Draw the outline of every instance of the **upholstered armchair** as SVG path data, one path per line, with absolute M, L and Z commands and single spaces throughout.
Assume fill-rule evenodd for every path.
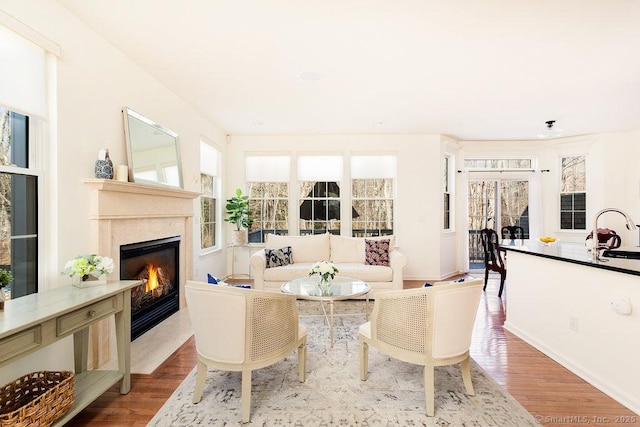
M 251 371 L 271 365 L 281 360 L 297 349 L 298 355 L 298 374 L 300 383 L 305 381 L 306 352 L 307 329 L 298 323 L 298 316 L 295 296 L 265 291 L 238 288 L 188 281 L 185 287 L 187 304 L 194 332 L 197 355 L 197 373 L 196 384 L 193 396 L 193 403 L 198 403 L 201 399 L 205 383 L 208 366 L 221 370 L 242 372 L 242 388 L 241 395 L 243 424 L 250 421 L 251 390 Z
M 429 417 L 435 414 L 434 367 L 460 363 L 464 385 L 468 395 L 475 395 L 471 379 L 469 350 L 474 323 L 482 291 L 482 279 L 474 279 L 462 282 L 441 282 L 436 286 L 398 291 L 381 292 L 377 294 L 370 320 L 359 327 L 360 355 L 360 380 L 367 381 L 369 344 L 385 354 L 405 362 L 423 366 L 426 412 Z

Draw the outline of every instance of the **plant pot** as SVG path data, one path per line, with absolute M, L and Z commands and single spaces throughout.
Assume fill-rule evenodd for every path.
M 232 245 L 236 246 L 245 245 L 247 242 L 247 234 L 246 230 L 234 230 L 231 237 L 232 237 L 231 241 Z
M 0 310 L 3 310 L 4 308 L 5 301 L 9 301 L 11 298 L 11 293 L 10 289 L 4 288 L 0 288 Z

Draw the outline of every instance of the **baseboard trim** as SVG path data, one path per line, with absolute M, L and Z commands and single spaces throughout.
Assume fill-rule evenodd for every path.
M 638 401 L 636 396 L 630 396 L 602 378 L 598 375 L 590 370 L 585 368 L 553 350 L 540 341 L 519 328 L 511 324 L 506 319 L 503 328 L 532 346 L 573 373 L 589 383 L 621 404 L 640 415 L 640 401 Z

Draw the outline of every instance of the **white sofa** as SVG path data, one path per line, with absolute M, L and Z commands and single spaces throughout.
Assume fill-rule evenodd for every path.
M 369 265 L 365 263 L 365 238 L 338 236 L 327 233 L 319 235 L 297 236 L 284 236 L 272 234 L 268 234 L 265 239 L 265 248 L 253 253 L 250 259 L 253 275 L 255 289 L 279 291 L 283 283 L 295 278 L 307 276 L 314 262 L 331 260 L 339 270 L 338 275 L 356 278 L 364 281 L 371 286 L 370 298 L 375 298 L 375 292 L 385 290 L 403 290 L 403 269 L 407 263 L 407 257 L 394 248 L 394 241 L 393 236 L 386 236 L 366 239 L 373 240 L 390 239 L 389 265 Z M 291 255 L 293 263 L 276 267 L 267 268 L 267 260 L 265 254 L 265 249 L 278 249 L 291 246 Z

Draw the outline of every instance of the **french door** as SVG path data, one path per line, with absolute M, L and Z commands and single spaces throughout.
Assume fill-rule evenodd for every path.
M 507 226 L 521 226 L 524 230 L 524 239 L 529 238 L 529 184 L 528 180 L 485 179 L 483 180 L 469 180 L 468 185 L 468 203 L 469 257 L 468 267 L 470 271 L 484 269 L 484 256 L 479 232 L 484 228 L 492 228 L 501 236 L 501 228 Z

